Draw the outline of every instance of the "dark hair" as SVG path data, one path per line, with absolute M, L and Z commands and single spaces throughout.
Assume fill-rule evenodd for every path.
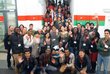
M 87 29 L 83 30 L 89 32 L 89 30 Z
M 33 26 L 33 24 L 29 24 L 29 26 Z
M 78 23 L 77 23 L 77 26 L 79 24 L 81 27 L 81 23 Z
M 79 52 L 81 52 L 81 51 L 85 53 L 85 50 L 84 49 L 80 49 Z
M 88 23 L 87 21 L 85 25 L 89 24 L 90 25 L 89 21 Z
M 26 52 L 30 52 L 30 49 L 28 48 L 24 48 L 24 54 Z
M 90 23 L 90 27 L 92 24 L 94 27 L 94 23 Z
M 18 27 L 16 27 L 15 26 L 14 31 L 15 33 L 17 28 L 20 30 L 20 28 Z
M 72 29 L 72 33 L 74 36 L 74 30 L 77 29 L 77 35 L 78 33 L 78 29 L 79 28 L 75 27 Z
M 19 27 L 19 29 L 22 25 L 24 29 L 24 25 L 22 23 Z
M 12 27 L 12 25 L 8 25 L 10 26 L 8 28 Z
M 64 49 L 64 51 L 68 50 L 70 53 L 70 50 L 68 49 Z
M 109 29 L 105 29 L 104 32 L 106 31 L 109 32 L 110 35 L 110 30 Z
M 85 25 L 82 25 L 80 26 L 85 28 Z
M 27 30 L 27 27 L 23 27 L 26 28 Z

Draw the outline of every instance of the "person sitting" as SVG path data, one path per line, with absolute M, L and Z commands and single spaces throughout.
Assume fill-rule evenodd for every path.
M 64 53 L 65 51 L 65 56 L 64 65 L 63 63 L 60 69 L 60 72 L 63 73 L 64 73 L 75 74 L 75 70 L 74 63 L 75 57 L 73 53 L 72 53 L 67 49 L 65 49 Z M 69 72 L 70 72 L 71 73 L 69 73 Z
M 54 53 L 52 56 L 51 51 L 48 47 L 48 49 L 46 49 L 45 53 L 41 54 L 39 58 L 40 68 L 40 73 L 41 73 L 45 74 L 43 73 L 51 74 L 52 72 L 56 72 L 57 71 L 57 67 L 59 63 L 56 61 L 58 61 L 58 57 L 57 59 L 58 55 L 54 55 Z

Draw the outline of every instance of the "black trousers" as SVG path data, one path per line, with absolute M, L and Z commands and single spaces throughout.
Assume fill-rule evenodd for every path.
M 11 52 L 10 54 L 11 48 L 10 48 L 8 49 L 7 50 L 7 67 L 11 67 Z

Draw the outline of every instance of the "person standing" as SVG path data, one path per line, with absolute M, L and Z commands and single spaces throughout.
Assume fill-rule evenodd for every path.
M 19 27 L 15 27 L 14 32 L 10 37 L 11 45 L 13 57 L 15 64 L 15 74 L 19 74 L 19 72 L 16 66 L 18 63 L 18 59 L 17 58 L 20 54 L 21 56 L 24 51 L 23 37 L 20 33 L 20 28 Z
M 89 53 L 90 49 L 89 50 L 90 46 L 90 42 L 91 42 L 88 31 L 86 28 L 84 31 L 84 35 L 80 38 L 80 42 L 79 49 L 80 49 L 84 50 L 87 55 L 91 54 Z
M 27 31 L 27 35 L 26 33 L 23 37 L 24 48 L 29 48 L 31 53 L 32 51 L 33 39 L 33 34 L 32 36 L 31 31 Z
M 7 65 L 8 69 L 12 69 L 11 64 L 11 60 L 10 62 L 11 56 L 11 52 L 10 54 L 11 48 L 10 37 L 12 34 L 14 30 L 14 27 L 13 26 L 9 26 L 8 28 L 8 32 L 5 34 L 4 41 L 4 46 L 7 52 Z
M 91 72 L 94 73 L 96 72 L 96 65 L 98 52 L 97 47 L 98 40 L 100 39 L 100 36 L 98 32 L 93 31 L 92 33 L 92 37 L 89 39 L 91 39 L 90 46 L 90 53 L 89 57 L 90 55 L 91 65 L 92 67 Z
M 104 70 L 104 74 L 108 74 L 107 70 L 108 72 L 108 68 L 110 57 L 110 30 L 109 29 L 105 29 L 104 32 L 105 37 L 100 39 L 99 39 L 97 47 L 98 51 L 97 65 L 97 70 L 96 74 L 101 74 L 101 66 L 103 62 Z
M 33 24 L 29 24 L 29 28 L 28 31 L 32 31 L 31 32 L 34 37 L 35 30 L 33 30 Z

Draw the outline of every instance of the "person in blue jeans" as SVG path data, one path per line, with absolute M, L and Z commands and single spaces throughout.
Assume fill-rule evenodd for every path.
M 98 51 L 97 65 L 97 70 L 96 74 L 101 74 L 101 66 L 103 62 L 104 70 L 104 74 L 108 74 L 108 69 L 110 57 L 110 30 L 109 29 L 105 29 L 104 32 L 105 37 L 100 39 L 99 40 L 98 45 L 97 43 L 97 48 L 99 52 Z

